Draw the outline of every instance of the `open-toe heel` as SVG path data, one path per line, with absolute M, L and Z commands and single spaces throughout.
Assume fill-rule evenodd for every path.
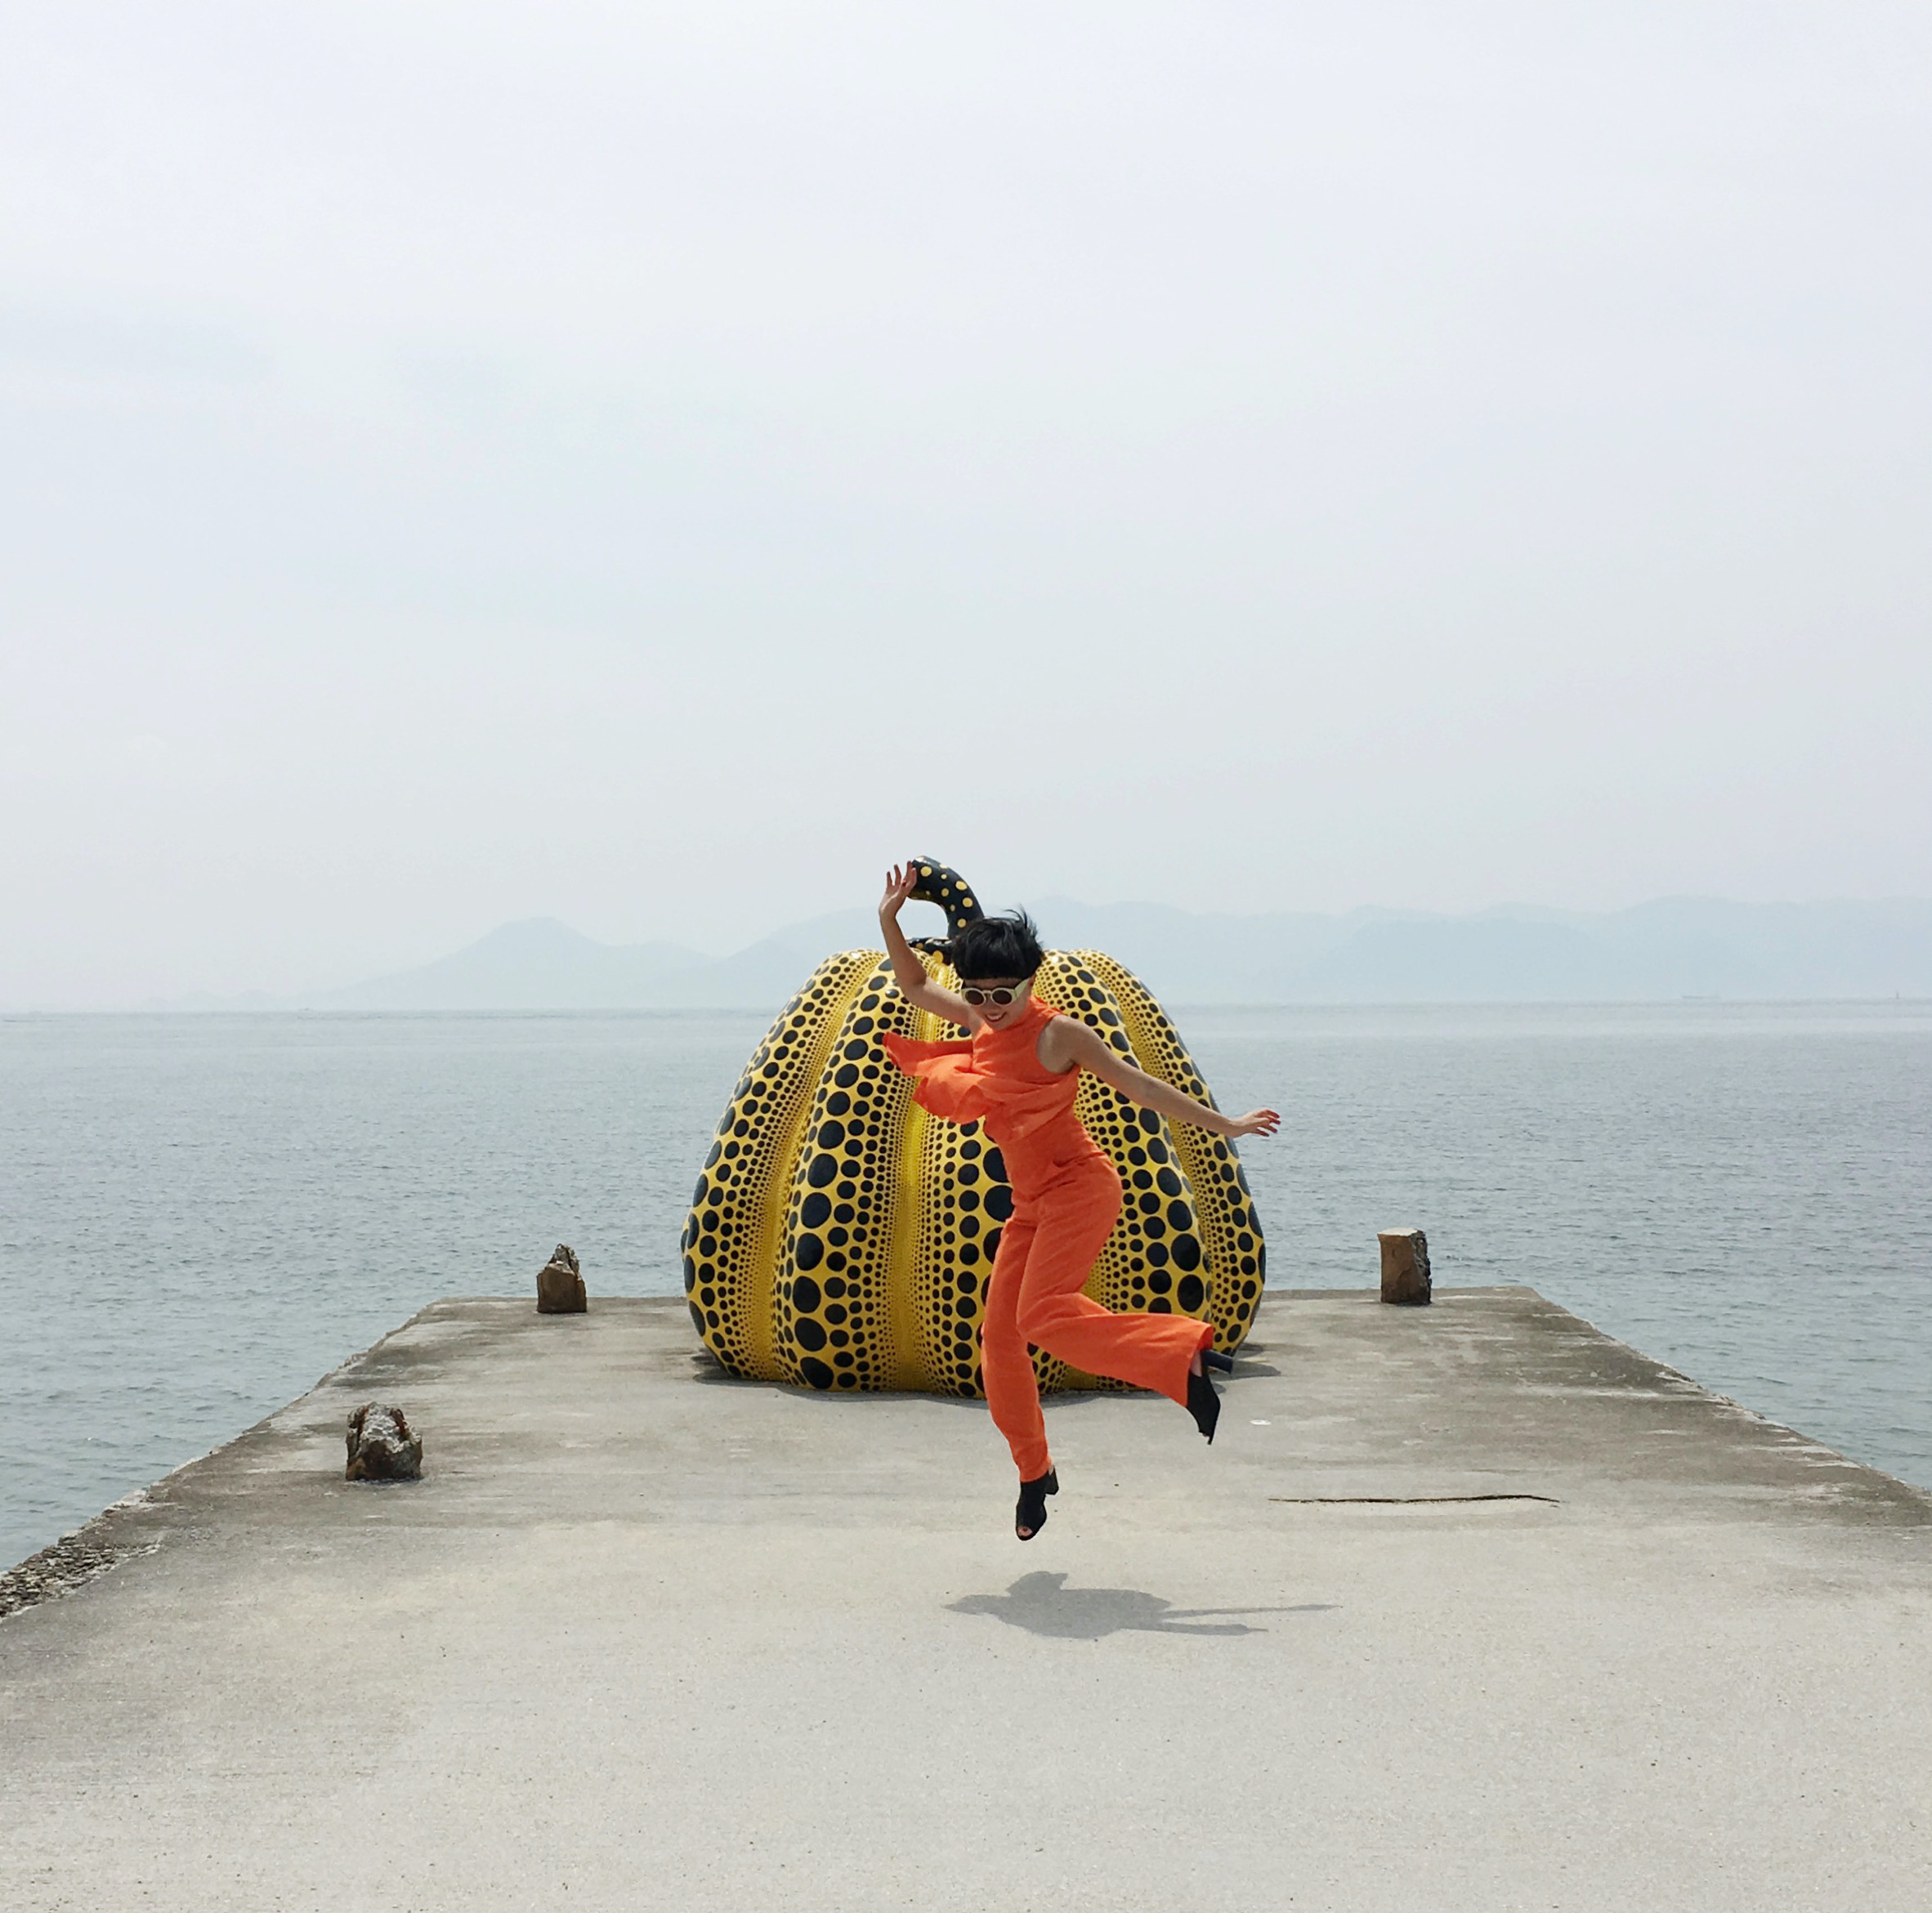
M 1015 1526 L 1017 1537 L 1023 1541 L 1033 1538 L 1046 1523 L 1045 1497 L 1058 1492 L 1057 1472 L 1050 1468 L 1044 1475 L 1022 1483 L 1016 1508 Z
M 1220 1399 L 1210 1379 L 1204 1363 L 1202 1372 L 1189 1374 L 1187 1406 L 1195 1420 L 1199 1432 L 1212 1444 L 1221 1406 Z
M 1234 1368 L 1234 1358 L 1231 1353 L 1210 1348 L 1202 1350 L 1202 1359 L 1204 1368 L 1224 1374 L 1232 1374 Z

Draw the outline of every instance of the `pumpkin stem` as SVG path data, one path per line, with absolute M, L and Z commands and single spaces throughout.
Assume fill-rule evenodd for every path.
M 956 936 L 971 923 L 982 918 L 985 913 L 963 878 L 956 872 L 931 857 L 920 857 L 915 861 L 917 879 L 910 894 L 911 899 L 937 904 L 946 914 L 949 936 Z M 932 940 L 918 940 L 920 944 Z

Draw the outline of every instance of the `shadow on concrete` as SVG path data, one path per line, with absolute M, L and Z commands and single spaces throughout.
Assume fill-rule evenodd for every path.
M 1164 1598 L 1134 1589 L 1067 1588 L 1066 1573 L 1040 1571 L 1021 1577 L 1003 1594 L 973 1594 L 949 1604 L 950 1611 L 987 1616 L 1043 1637 L 1094 1641 L 1124 1630 L 1214 1637 L 1241 1636 L 1267 1630 L 1231 1617 L 1249 1615 L 1331 1611 L 1335 1603 L 1313 1603 L 1276 1607 L 1178 1609 Z

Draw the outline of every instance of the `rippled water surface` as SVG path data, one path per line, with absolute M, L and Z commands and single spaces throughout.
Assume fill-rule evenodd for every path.
M 434 1297 L 461 1293 L 534 1294 L 534 1272 L 560 1240 L 579 1249 L 593 1294 L 674 1294 L 682 1212 L 716 1116 L 765 1019 L 714 1015 L 32 1018 L 0 1020 L 0 1564 L 22 1556 L 127 1492 L 239 1431 Z M 1244 1151 L 1268 1237 L 1273 1286 L 1364 1287 L 1376 1279 L 1375 1230 L 1414 1222 L 1428 1229 L 1439 1283 L 1525 1282 L 1707 1384 L 1912 1481 L 1932 1481 L 1932 1005 L 1220 1010 L 1176 1013 L 1223 1107 L 1273 1102 L 1287 1116 L 1281 1138 Z

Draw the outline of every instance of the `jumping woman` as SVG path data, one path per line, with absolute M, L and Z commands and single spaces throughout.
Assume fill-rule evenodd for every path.
M 1273 1135 L 1281 1119 L 1268 1108 L 1232 1118 L 1198 1102 L 1121 1058 L 1085 1022 L 1048 1007 L 1033 995 L 1033 981 L 1044 954 L 1024 912 L 974 920 L 952 939 L 947 952 L 961 983 L 956 994 L 932 982 L 897 922 L 916 883 L 915 869 L 895 866 L 888 874 L 879 918 L 901 993 L 911 1003 L 973 1034 L 968 1040 L 921 1043 L 890 1034 L 883 1041 L 899 1069 L 919 1079 L 915 1099 L 930 1113 L 958 1123 L 978 1120 L 1002 1155 L 1015 1206 L 1000 1235 L 982 1322 L 982 1372 L 991 1418 L 1008 1442 L 1021 1480 L 1015 1533 L 1029 1540 L 1046 1522 L 1045 1498 L 1059 1489 L 1049 1449 L 1028 1343 L 1078 1369 L 1159 1392 L 1187 1408 L 1211 1443 L 1220 1404 L 1205 1369 L 1232 1365 L 1210 1351 L 1213 1325 L 1180 1315 L 1113 1313 L 1081 1292 L 1120 1210 L 1123 1191 L 1112 1162 L 1090 1138 L 1074 1111 L 1083 1067 L 1141 1106 L 1228 1138 Z

